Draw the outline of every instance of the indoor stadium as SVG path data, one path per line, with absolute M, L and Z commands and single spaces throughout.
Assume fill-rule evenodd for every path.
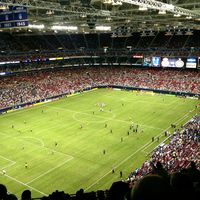
M 177 200 L 197 200 L 200 195 L 200 0 L 12 0 L 0 0 L 0 189 L 0 200 L 29 200 L 33 199 L 50 200 Z

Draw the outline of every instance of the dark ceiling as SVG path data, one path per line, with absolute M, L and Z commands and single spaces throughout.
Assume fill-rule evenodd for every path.
M 190 18 L 190 14 L 184 14 L 178 17 L 174 16 L 174 12 L 166 12 L 166 14 L 159 14 L 159 9 L 153 9 L 148 7 L 148 10 L 144 11 L 139 10 L 139 6 L 131 4 L 144 3 L 143 5 L 155 2 L 152 0 L 46 0 L 41 1 L 37 0 L 1 0 L 2 3 L 9 5 L 14 2 L 17 5 L 27 5 L 29 16 L 29 24 L 45 24 L 45 31 L 48 31 L 53 25 L 72 26 L 78 26 L 78 30 L 75 32 L 96 32 L 95 27 L 99 25 L 107 26 L 111 26 L 111 33 L 121 28 L 128 30 L 128 32 L 139 31 L 159 31 L 171 29 L 200 29 L 200 0 L 159 0 L 156 2 L 160 2 L 186 9 L 186 12 L 194 14 Z

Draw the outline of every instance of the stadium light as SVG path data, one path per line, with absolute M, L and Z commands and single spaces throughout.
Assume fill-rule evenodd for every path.
M 44 29 L 45 28 L 44 24 L 37 25 L 35 24 L 29 24 L 28 27 L 34 29 Z
M 147 11 L 149 9 L 145 6 L 139 6 L 138 10 L 141 11 Z
M 50 28 L 53 30 L 61 30 L 59 31 L 64 30 L 73 31 L 77 31 L 78 29 L 78 27 L 76 26 L 63 26 L 55 25 Z
M 178 14 L 174 14 L 174 17 L 181 17 L 181 15 L 177 13 Z
M 192 16 L 186 16 L 186 19 L 192 19 Z
M 47 10 L 46 13 L 48 15 L 53 15 L 54 14 L 54 10 Z
M 97 26 L 96 25 L 95 30 L 100 31 L 111 31 L 111 26 Z
M 165 15 L 166 14 L 166 10 L 159 10 L 158 14 L 163 15 Z
M 7 10 L 8 8 L 8 6 L 6 5 L 2 5 L 4 4 L 0 5 L 0 10 Z

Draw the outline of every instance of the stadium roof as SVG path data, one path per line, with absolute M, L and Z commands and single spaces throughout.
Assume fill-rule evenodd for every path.
M 44 25 L 43 30 L 50 31 L 54 26 L 54 31 L 59 30 L 59 26 L 64 26 L 64 31 L 73 32 L 110 32 L 114 33 L 117 32 L 123 32 L 126 36 L 132 32 L 139 31 L 143 32 L 148 31 L 169 31 L 174 29 L 179 30 L 200 29 L 200 0 L 157 0 L 159 1 L 151 0 L 42 0 L 44 1 L 36 0 L 0 0 L 0 7 L 12 5 L 23 5 L 28 8 L 29 22 L 32 25 Z M 94 27 L 99 27 L 99 30 Z

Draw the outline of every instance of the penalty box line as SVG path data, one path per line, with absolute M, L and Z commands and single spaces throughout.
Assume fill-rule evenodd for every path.
M 26 184 L 29 184 L 35 181 L 48 174 L 60 167 L 62 166 L 73 159 L 73 157 L 70 158 L 64 162 L 48 170 L 37 177 L 28 182 L 24 183 Z
M 21 181 L 20 181 L 13 177 L 6 174 L 4 176 L 16 182 L 29 188 L 45 196 L 47 196 L 49 195 L 33 187 L 28 185 L 29 184 L 24 183 Z
M 8 161 L 12 163 L 10 164 L 9 164 L 1 168 L 0 169 L 3 170 L 7 168 L 11 167 L 11 166 L 16 164 L 16 162 L 1 155 L 0 154 L 1 159 L 2 157 L 3 159 Z
M 36 144 L 29 141 L 23 140 L 25 139 L 22 139 L 27 137 L 22 137 L 14 136 L 10 135 L 12 136 L 9 136 L 5 133 L 1 131 L 0 130 L 0 134 L 9 138 L 15 139 L 19 141 L 21 141 L 25 143 L 30 144 L 34 146 L 46 149 L 51 151 L 52 152 L 62 154 L 62 155 L 70 157 L 70 158 L 74 158 L 74 157 L 61 151 L 59 151 L 55 149 L 45 146 L 45 144 L 43 147 L 43 144 L 41 145 Z M 40 140 L 44 143 L 42 140 L 35 137 L 32 138 L 39 140 Z M 30 136 L 29 138 L 31 138 Z
M 16 162 L 1 155 L 0 156 L 0 157 L 12 163 L 16 163 Z

